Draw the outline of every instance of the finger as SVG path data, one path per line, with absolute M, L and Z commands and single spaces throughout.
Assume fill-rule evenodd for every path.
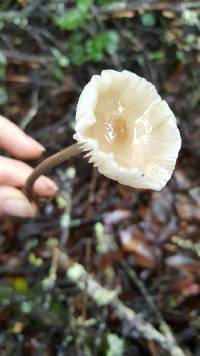
M 15 156 L 22 159 L 34 159 L 38 157 L 44 152 L 45 148 L 40 144 L 36 141 L 27 135 L 18 127 L 7 119 L 0 115 L 0 147 L 6 150 Z
M 37 213 L 37 208 L 35 204 L 34 203 L 30 203 L 23 193 L 15 188 L 6 186 L 1 186 L 0 189 L 0 216 L 6 215 L 20 217 L 34 217 Z
M 17 187 L 24 187 L 26 181 L 29 175 L 32 173 L 33 169 L 28 165 L 26 163 L 9 158 L 0 156 L 0 185 L 12 186 Z M 54 195 L 57 191 L 58 187 L 49 177 L 41 176 L 36 182 L 34 186 L 34 192 L 39 195 L 44 196 L 50 196 Z

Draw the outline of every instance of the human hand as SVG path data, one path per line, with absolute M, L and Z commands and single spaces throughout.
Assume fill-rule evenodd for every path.
M 19 160 L 0 156 L 0 216 L 5 215 L 25 217 L 33 217 L 37 212 L 37 207 L 34 203 L 30 203 L 25 195 L 18 188 L 23 188 L 28 177 L 31 173 L 33 169 L 27 164 Z M 18 127 L 7 119 L 0 115 L 0 147 L 19 159 L 35 159 L 41 156 L 45 149 L 45 148 L 36 141 L 27 135 Z M 58 189 L 57 185 L 50 179 L 44 176 L 41 176 L 34 185 L 34 191 L 37 195 L 44 196 L 51 196 L 55 194 Z

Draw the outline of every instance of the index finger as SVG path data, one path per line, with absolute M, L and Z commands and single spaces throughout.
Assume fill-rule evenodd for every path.
M 15 157 L 23 159 L 34 159 L 40 156 L 44 150 L 45 150 L 43 146 L 23 132 L 22 130 L 13 123 L 4 117 L 0 115 L 0 148 L 2 148 L 6 150 L 15 156 Z

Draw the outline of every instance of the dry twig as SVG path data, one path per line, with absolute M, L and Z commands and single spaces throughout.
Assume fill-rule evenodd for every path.
M 196 10 L 200 9 L 200 1 L 186 2 L 185 1 L 173 3 L 173 2 L 168 3 L 166 2 L 145 3 L 141 3 L 140 1 L 137 2 L 128 4 L 124 2 L 114 3 L 113 5 L 105 6 L 105 7 L 101 9 L 100 13 L 103 15 L 109 15 L 114 16 L 112 15 L 118 14 L 122 15 L 122 13 L 144 11 L 166 11 L 181 12 L 187 9 L 190 10 Z
M 85 293 L 99 306 L 110 306 L 114 311 L 116 316 L 124 323 L 126 323 L 126 330 L 128 330 L 128 337 L 134 337 L 136 332 L 141 336 L 147 340 L 151 340 L 157 342 L 163 350 L 167 351 L 169 356 L 184 356 L 185 354 L 176 343 L 174 339 L 167 339 L 163 334 L 158 331 L 148 322 L 144 320 L 142 316 L 137 313 L 132 309 L 126 306 L 122 303 L 118 297 L 118 292 L 116 291 L 105 288 L 98 282 L 95 279 L 92 275 L 88 273 L 82 265 L 78 263 L 74 263 L 70 265 L 70 260 L 67 254 L 60 252 L 59 265 L 63 268 L 67 268 L 67 275 L 70 280 L 75 283 L 78 288 Z

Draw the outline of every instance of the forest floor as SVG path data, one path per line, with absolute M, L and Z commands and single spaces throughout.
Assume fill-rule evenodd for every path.
M 84 159 L 79 157 L 55 169 L 51 175 L 61 188 L 54 200 L 40 201 L 40 215 L 34 219 L 1 219 L 0 232 L 0 356 L 64 355 L 73 356 L 97 355 L 114 356 L 200 355 L 200 156 L 200 87 L 200 39 L 198 35 L 200 26 L 200 2 L 170 1 L 115 2 L 111 1 L 69 1 L 67 7 L 64 1 L 46 1 L 6 0 L 0 6 L 0 95 L 1 113 L 23 128 L 30 135 L 42 143 L 47 149 L 43 158 L 73 143 L 74 121 L 77 101 L 81 91 L 92 75 L 106 68 L 131 70 L 154 83 L 176 115 L 182 138 L 182 147 L 173 177 L 161 192 L 133 189 L 119 184 L 101 175 Z M 34 167 L 39 162 L 31 162 Z

